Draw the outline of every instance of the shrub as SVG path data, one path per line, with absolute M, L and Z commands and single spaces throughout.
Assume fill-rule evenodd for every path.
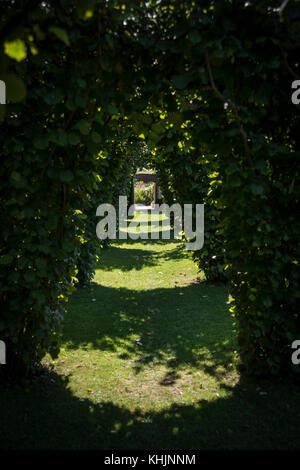
M 135 203 L 137 203 L 147 205 L 151 205 L 154 200 L 154 185 L 153 183 L 143 184 L 142 182 L 138 182 L 135 186 Z

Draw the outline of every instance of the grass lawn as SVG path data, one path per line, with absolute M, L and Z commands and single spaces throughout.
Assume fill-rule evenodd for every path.
M 241 377 L 238 371 L 238 358 L 231 317 L 226 304 L 228 293 L 226 286 L 202 282 L 190 255 L 178 241 L 137 241 L 113 242 L 103 253 L 93 283 L 87 287 L 78 289 L 70 299 L 68 313 L 65 318 L 62 347 L 58 359 L 45 358 L 44 362 L 46 373 L 35 382 L 12 388 L 0 386 L 0 448 L 5 449 L 162 449 L 184 450 L 209 449 L 300 449 L 299 419 L 300 415 L 300 389 L 291 384 L 252 380 Z

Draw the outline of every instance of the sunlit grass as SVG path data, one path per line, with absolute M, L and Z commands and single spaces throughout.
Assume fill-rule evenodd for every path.
M 181 244 L 172 242 L 154 244 L 126 243 L 112 245 L 104 252 L 92 286 L 78 291 L 71 300 L 70 311 L 65 323 L 65 344 L 57 364 L 58 370 L 72 369 L 70 385 L 74 393 L 88 394 L 88 387 L 93 389 L 91 401 L 112 400 L 119 405 L 125 405 L 131 409 L 142 405 L 144 410 L 159 409 L 174 403 L 192 403 L 200 398 L 210 398 L 225 393 L 220 389 L 219 380 L 227 371 L 230 381 L 234 380 L 235 342 L 232 332 L 232 321 L 226 305 L 227 289 L 223 286 L 199 284 L 197 271 L 188 252 L 184 251 Z M 212 376 L 211 369 L 214 364 L 216 368 Z

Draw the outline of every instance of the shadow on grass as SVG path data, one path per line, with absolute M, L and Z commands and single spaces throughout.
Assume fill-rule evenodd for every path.
M 78 398 L 72 394 L 67 377 L 45 368 L 44 374 L 35 382 L 12 388 L 4 383 L 0 384 L 0 449 L 51 449 L 158 450 L 245 449 L 300 449 L 299 425 L 300 409 L 300 398 L 299 387 L 289 383 L 273 383 L 266 381 L 251 381 L 242 376 L 239 382 L 233 386 L 221 381 L 220 388 L 226 390 L 226 396 L 216 396 L 210 400 L 200 399 L 189 405 L 178 402 L 159 410 L 144 411 L 138 408 L 132 409 L 87 394 L 85 398 Z M 166 364 L 167 372 L 160 385 L 171 386 L 180 378 L 180 367 L 194 366 L 217 378 L 217 364 L 225 367 L 232 361 L 235 342 L 232 332 L 232 322 L 225 303 L 227 294 L 226 287 L 203 283 L 197 285 L 188 284 L 184 287 L 150 289 L 143 291 L 135 291 L 123 288 L 112 288 L 94 283 L 89 287 L 79 289 L 71 298 L 69 314 L 65 317 L 64 338 L 68 348 L 111 350 L 124 359 L 135 356 L 135 372 L 154 363 Z M 133 263 L 134 249 L 119 251 L 112 246 L 118 268 Z M 156 253 L 148 258 L 145 254 L 144 263 L 157 263 Z M 176 251 L 170 250 L 167 256 L 177 256 Z M 139 337 L 142 347 L 136 344 Z
M 116 351 L 123 360 L 135 356 L 134 368 L 137 374 L 146 366 L 160 363 L 166 365 L 170 375 L 176 372 L 180 366 L 191 365 L 213 375 L 217 374 L 216 369 L 218 365 L 226 367 L 234 360 L 235 338 L 232 332 L 232 320 L 226 306 L 227 290 L 222 286 L 215 286 L 203 284 L 192 284 L 185 287 L 162 288 L 139 291 L 104 286 L 94 283 L 92 287 L 80 289 L 73 295 L 70 303 L 69 312 L 65 319 L 63 340 L 68 349 L 96 349 L 104 351 Z
M 98 267 L 105 271 L 109 271 L 116 269 L 126 272 L 134 269 L 136 270 L 140 270 L 146 267 L 156 266 L 164 261 L 171 260 L 175 261 L 190 257 L 190 253 L 185 249 L 184 244 L 177 241 L 154 240 L 144 241 L 139 240 L 139 243 L 143 243 L 143 245 L 150 245 L 157 244 L 162 245 L 173 243 L 175 248 L 161 252 L 149 249 L 137 249 L 133 248 L 127 249 L 121 246 L 136 243 L 136 240 L 125 240 L 123 241 L 118 241 L 118 244 L 111 243 L 107 249 L 101 253 Z
M 260 395 L 257 391 L 257 384 L 243 379 L 233 388 L 227 388 L 228 393 L 225 399 L 220 397 L 210 401 L 200 400 L 192 405 L 175 404 L 160 411 L 143 412 L 139 409 L 130 410 L 110 402 L 92 402 L 88 397 L 81 399 L 74 396 L 68 388 L 68 379 L 46 370 L 44 375 L 34 384 L 11 389 L 2 384 L 0 388 L 0 402 L 5 405 L 0 407 L 0 449 L 98 449 L 113 450 L 138 449 L 145 450 L 158 449 L 162 450 L 241 449 L 300 449 L 300 435 L 298 431 L 300 402 L 299 390 L 289 384 L 279 384 L 275 387 L 267 382 L 261 383 L 267 395 Z
M 226 286 L 209 283 L 191 283 L 182 276 L 181 287 L 138 290 L 105 286 L 94 282 L 90 286 L 78 289 L 70 299 L 69 314 L 65 316 L 63 340 L 68 349 L 93 349 L 105 351 L 116 351 L 119 357 L 124 360 L 134 357 L 134 369 L 137 374 L 145 367 L 155 363 L 165 365 L 168 371 L 164 380 L 166 385 L 171 381 L 176 382 L 178 368 L 188 365 L 203 370 L 211 375 L 217 376 L 218 365 L 224 368 L 230 367 L 233 360 L 236 346 L 231 317 L 226 304 L 228 294 Z M 174 248 L 158 251 L 150 248 L 140 249 L 112 245 L 102 253 L 101 269 L 110 271 L 116 269 L 126 272 L 132 269 L 139 270 L 146 266 L 158 265 L 167 260 L 178 261 L 191 254 L 180 243 L 174 241 Z

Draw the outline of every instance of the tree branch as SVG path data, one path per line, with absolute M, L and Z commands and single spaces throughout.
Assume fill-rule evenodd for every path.
M 281 5 L 278 9 L 277 11 L 281 14 L 287 5 L 289 1 L 290 0 L 284 0 Z

